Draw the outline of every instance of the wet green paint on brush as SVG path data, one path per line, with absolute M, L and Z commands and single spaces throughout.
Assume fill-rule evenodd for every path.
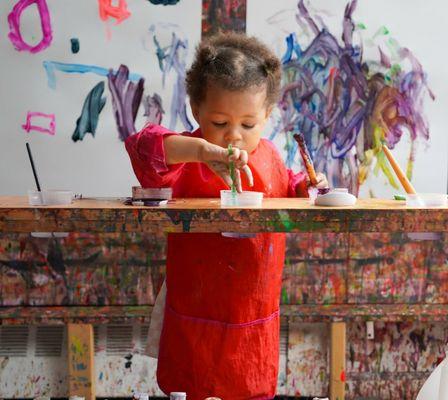
M 233 161 L 232 160 L 229 164 L 229 171 L 232 182 L 231 189 L 233 198 L 237 197 L 236 196 L 236 192 L 235 179 L 235 165 Z M 228 147 L 228 155 L 231 156 L 233 155 L 233 149 L 232 144 L 229 144 Z

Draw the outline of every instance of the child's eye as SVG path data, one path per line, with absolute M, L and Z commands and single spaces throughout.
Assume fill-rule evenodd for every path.
M 214 126 L 219 127 L 224 127 L 226 124 L 226 122 L 212 122 Z
M 254 128 L 255 125 L 242 124 L 242 126 L 243 128 L 248 130 Z

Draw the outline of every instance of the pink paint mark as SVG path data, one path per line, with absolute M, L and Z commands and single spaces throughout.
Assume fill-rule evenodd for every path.
M 117 25 L 129 17 L 132 14 L 128 10 L 126 0 L 118 0 L 118 5 L 112 5 L 113 0 L 98 0 L 99 8 L 99 13 L 101 20 L 106 21 L 110 18 L 114 18 L 117 22 L 116 23 Z
M 52 41 L 52 32 L 49 12 L 46 0 L 19 0 L 13 8 L 11 12 L 8 16 L 8 21 L 10 29 L 8 36 L 16 50 L 21 51 L 27 51 L 33 53 L 33 54 L 41 51 L 48 47 Z M 42 39 L 36 46 L 30 46 L 23 40 L 20 29 L 20 20 L 22 12 L 28 7 L 34 3 L 36 4 L 39 14 L 41 22 L 41 27 L 43 35 Z
M 49 134 L 51 135 L 55 135 L 55 130 L 56 126 L 55 121 L 55 114 L 47 114 L 39 112 L 32 112 L 28 111 L 26 120 L 26 124 L 22 125 L 22 127 L 28 134 L 31 130 Z M 37 125 L 32 125 L 31 120 L 35 117 L 39 117 L 46 118 L 50 120 L 48 128 Z

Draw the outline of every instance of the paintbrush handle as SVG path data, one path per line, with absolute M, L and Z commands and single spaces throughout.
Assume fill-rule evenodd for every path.
M 302 134 L 294 134 L 294 138 L 298 144 L 299 150 L 307 172 L 312 186 L 316 186 L 318 183 L 316 174 L 311 157 L 307 148 L 305 142 L 304 138 Z
M 34 177 L 38 193 L 39 191 L 40 193 L 41 189 L 36 169 L 32 155 L 30 146 L 28 142 L 27 141 L 26 146 L 27 150 Z
M 383 144 L 382 148 L 392 167 L 396 175 L 407 194 L 416 194 L 416 192 L 413 186 L 404 173 L 393 156 L 391 152 L 386 145 Z

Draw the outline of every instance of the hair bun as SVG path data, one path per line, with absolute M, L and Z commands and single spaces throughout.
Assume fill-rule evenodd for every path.
M 263 67 L 266 74 L 270 74 L 273 73 L 279 69 L 281 64 L 279 60 L 279 59 L 272 57 L 271 58 L 267 58 L 264 62 Z
M 215 48 L 211 46 L 205 46 L 201 49 L 200 56 L 200 60 L 197 60 L 201 63 L 208 64 L 215 60 L 217 58 L 218 54 L 216 48 Z

